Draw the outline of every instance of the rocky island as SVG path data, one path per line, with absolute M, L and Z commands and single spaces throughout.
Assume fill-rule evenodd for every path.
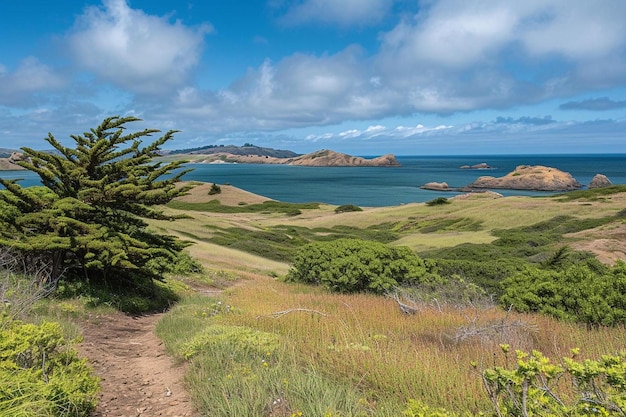
M 464 165 L 459 168 L 461 169 L 465 169 L 482 170 L 486 170 L 493 169 L 495 168 L 491 166 L 486 163 L 478 163 L 480 164 L 470 165 Z
M 487 188 L 500 189 L 524 190 L 539 191 L 569 191 L 582 188 L 582 185 L 568 173 L 554 168 L 543 166 L 538 166 L 520 165 L 512 172 L 502 177 L 482 176 L 466 187 L 470 189 L 483 189 Z

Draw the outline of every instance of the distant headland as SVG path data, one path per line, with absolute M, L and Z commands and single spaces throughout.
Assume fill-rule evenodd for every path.
M 401 166 L 393 154 L 389 154 L 374 158 L 363 158 L 325 149 L 302 155 L 290 151 L 259 147 L 248 144 L 242 146 L 211 146 L 193 149 L 168 152 L 164 153 L 164 157 L 169 158 L 184 159 L 194 163 L 239 163 L 262 164 L 277 164 L 319 167 L 393 167 Z
M 193 163 L 214 163 L 280 164 L 319 167 L 396 167 L 401 165 L 393 154 L 389 154 L 374 158 L 366 158 L 354 156 L 326 149 L 320 150 L 307 154 L 298 154 L 291 151 L 260 147 L 249 144 L 242 146 L 229 145 L 225 146 L 217 146 L 213 145 L 197 148 L 161 152 L 162 158 L 167 159 L 183 159 Z M 0 170 L 19 170 L 24 169 L 15 163 L 23 159 L 23 154 L 18 151 L 0 148 Z

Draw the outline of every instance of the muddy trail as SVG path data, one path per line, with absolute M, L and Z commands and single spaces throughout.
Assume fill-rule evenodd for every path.
M 97 375 L 101 378 L 101 391 L 98 406 L 93 417 L 134 417 L 145 416 L 194 417 L 198 416 L 183 386 L 184 364 L 178 364 L 165 353 L 165 348 L 155 333 L 155 325 L 163 314 L 156 314 L 134 317 L 119 313 L 98 316 L 93 316 L 81 323 L 84 340 L 78 347 L 82 356 L 88 358 Z

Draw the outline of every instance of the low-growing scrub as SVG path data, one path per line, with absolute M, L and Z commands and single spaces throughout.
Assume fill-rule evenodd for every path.
M 595 327 L 602 325 L 607 326 L 626 325 L 626 263 L 620 261 L 613 267 L 606 267 L 596 262 L 586 265 L 575 265 L 559 270 L 548 270 L 529 266 L 503 281 L 504 293 L 501 300 L 504 305 L 510 306 L 521 312 L 536 312 L 550 315 L 563 320 L 572 321 L 579 321 Z
M 427 206 L 436 206 L 449 204 L 451 203 L 447 198 L 443 197 L 440 197 L 436 198 L 427 202 L 426 203 Z
M 220 192 L 222 191 L 220 186 L 214 183 L 211 186 L 211 187 L 208 192 L 208 195 L 214 195 L 222 193 Z
M 614 194 L 626 192 L 626 185 L 613 185 L 613 186 L 582 190 L 577 190 L 561 194 L 554 196 L 554 199 L 558 201 L 565 202 L 577 200 L 592 201 L 597 201 L 608 196 L 614 195 Z
M 47 322 L 37 325 L 23 322 L 19 320 L 10 319 L 6 313 L 0 311 L 0 416 L 88 416 L 95 409 L 99 387 L 98 380 L 84 360 L 79 358 L 71 343 L 64 339 L 59 323 Z
M 355 205 L 349 204 L 345 205 L 341 205 L 335 208 L 335 213 L 340 214 L 340 213 L 351 212 L 359 212 L 364 210 L 360 207 Z
M 286 277 L 287 281 L 321 285 L 330 290 L 338 292 L 357 292 L 368 291 L 378 293 L 383 293 L 400 284 L 417 283 L 427 278 L 426 264 L 407 247 L 391 247 L 381 243 L 354 239 L 339 239 L 328 242 L 318 242 L 306 245 L 297 252 L 294 258 L 293 265 Z
M 599 359 L 578 360 L 577 356 L 580 350 L 576 348 L 572 349 L 572 356 L 563 358 L 561 363 L 554 363 L 542 353 L 535 350 L 530 353 L 519 350 L 515 350 L 515 358 L 508 358 L 512 353 L 509 345 L 503 344 L 501 348 L 505 358 L 505 365 L 487 369 L 482 372 L 483 381 L 497 416 L 518 416 L 522 417 L 533 416 L 626 416 L 626 351 L 610 355 L 604 355 Z M 515 366 L 508 365 L 513 362 Z
M 250 204 L 233 206 L 227 205 L 222 205 L 219 200 L 212 200 L 208 202 L 198 203 L 186 202 L 178 200 L 173 200 L 167 204 L 168 207 L 179 210 L 198 211 L 222 213 L 272 213 L 293 214 L 295 210 L 312 210 L 319 209 L 319 203 L 293 203 L 273 201 L 268 201 L 258 204 Z

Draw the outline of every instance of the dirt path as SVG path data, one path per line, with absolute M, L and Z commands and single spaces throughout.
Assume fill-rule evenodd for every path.
M 158 314 L 136 317 L 127 316 L 121 313 L 92 317 L 81 324 L 85 341 L 78 347 L 81 355 L 88 358 L 96 373 L 101 379 L 101 389 L 100 402 L 93 417 L 132 417 L 147 416 L 193 417 L 197 416 L 182 384 L 184 365 L 177 365 L 165 352 L 165 348 L 154 332 L 155 325 L 162 315 Z

